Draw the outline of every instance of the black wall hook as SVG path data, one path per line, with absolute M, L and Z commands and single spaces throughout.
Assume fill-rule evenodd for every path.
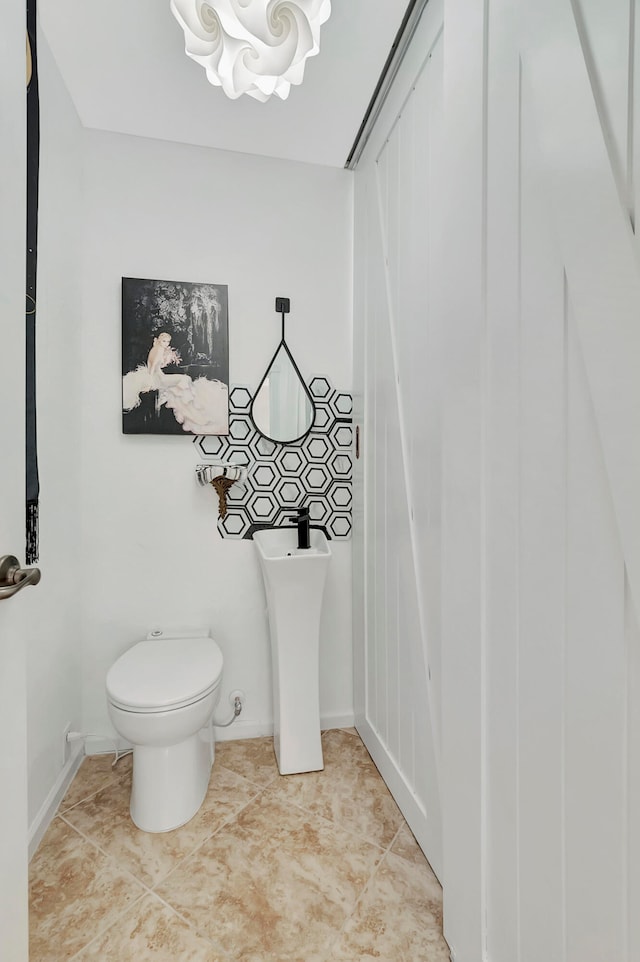
M 282 332 L 281 339 L 284 344 L 285 338 L 285 314 L 290 313 L 290 298 L 276 297 L 275 302 L 275 311 L 281 314 L 282 326 Z

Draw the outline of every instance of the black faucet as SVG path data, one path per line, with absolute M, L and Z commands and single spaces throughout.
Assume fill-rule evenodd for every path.
M 299 549 L 310 549 L 310 519 L 309 508 L 303 506 L 295 509 L 297 512 L 297 516 L 286 519 L 297 524 L 298 546 Z

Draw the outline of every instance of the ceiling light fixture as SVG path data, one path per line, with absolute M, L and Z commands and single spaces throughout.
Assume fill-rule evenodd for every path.
M 244 93 L 264 103 L 273 93 L 284 100 L 289 94 L 290 86 L 302 83 L 306 58 L 318 54 L 320 28 L 332 12 L 330 0 L 170 0 L 171 11 L 182 27 L 185 35 L 185 50 L 188 56 L 205 68 L 209 82 L 222 88 L 228 97 L 235 100 Z

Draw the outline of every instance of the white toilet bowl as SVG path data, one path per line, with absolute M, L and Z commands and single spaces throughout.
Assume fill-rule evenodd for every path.
M 133 777 L 130 807 L 131 817 L 137 827 L 148 832 L 165 832 L 183 825 L 196 814 L 206 794 L 215 750 L 212 716 L 219 697 L 223 663 L 222 653 L 214 640 L 202 631 L 169 636 L 164 633 L 155 632 L 128 650 L 116 661 L 107 674 L 106 687 L 110 716 L 116 732 L 133 745 Z

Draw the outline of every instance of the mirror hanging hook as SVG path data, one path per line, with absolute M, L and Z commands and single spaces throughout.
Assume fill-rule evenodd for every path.
M 276 297 L 275 302 L 275 311 L 281 314 L 281 342 L 285 342 L 285 315 L 290 312 L 290 299 L 283 297 Z

